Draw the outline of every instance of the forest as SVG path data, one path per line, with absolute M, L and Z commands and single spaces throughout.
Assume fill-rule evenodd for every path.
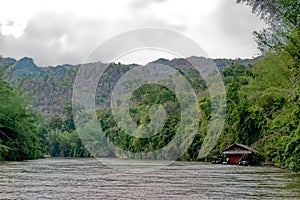
M 266 21 L 269 26 L 261 31 L 253 33 L 263 56 L 251 63 L 232 62 L 225 68 L 220 70 L 226 89 L 226 102 L 227 106 L 225 124 L 217 144 L 204 161 L 234 143 L 240 143 L 253 147 L 258 151 L 257 162 L 272 162 L 277 166 L 296 171 L 300 171 L 300 25 L 300 4 L 298 0 L 271 0 L 267 1 L 251 0 L 237 0 L 237 3 L 243 3 L 251 7 L 253 12 Z M 149 107 L 159 104 L 165 108 L 167 116 L 166 122 L 160 134 L 147 138 L 129 136 L 119 129 L 107 104 L 108 94 L 113 86 L 113 82 L 121 77 L 110 76 L 120 70 L 128 71 L 132 66 L 121 69 L 120 64 L 112 64 L 104 77 L 99 82 L 99 87 L 106 85 L 108 89 L 104 91 L 98 91 L 96 101 L 98 105 L 97 118 L 107 139 L 95 144 L 95 152 L 88 151 L 77 132 L 72 113 L 72 101 L 65 101 L 62 115 L 56 114 L 43 115 L 34 109 L 31 103 L 34 98 L 34 94 L 25 93 L 22 88 L 22 84 L 26 84 L 26 79 L 18 85 L 12 83 L 5 78 L 5 70 L 1 71 L 0 86 L 0 160 L 20 160 L 41 158 L 45 156 L 60 157 L 67 157 L 116 156 L 107 146 L 109 142 L 124 150 L 132 152 L 149 152 L 161 148 L 170 142 L 174 136 L 180 120 L 180 105 L 175 95 L 166 88 L 156 84 L 146 85 L 135 91 L 131 98 L 130 113 L 133 120 L 141 130 L 152 121 L 149 117 Z M 199 129 L 188 149 L 180 156 L 179 160 L 199 161 L 198 155 L 209 125 L 212 107 L 206 84 L 196 70 L 188 68 L 177 68 L 178 72 L 184 76 L 190 83 L 199 96 Z M 71 85 L 73 79 L 63 83 L 65 88 Z M 70 74 L 75 74 L 77 69 L 68 70 Z M 4 65 L 2 69 L 7 69 Z M 182 62 L 186 62 L 183 58 Z

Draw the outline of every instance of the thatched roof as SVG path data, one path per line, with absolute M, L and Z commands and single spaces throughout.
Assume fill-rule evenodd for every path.
M 248 154 L 257 153 L 257 151 L 245 145 L 239 144 L 234 144 L 230 146 L 222 151 L 223 154 Z

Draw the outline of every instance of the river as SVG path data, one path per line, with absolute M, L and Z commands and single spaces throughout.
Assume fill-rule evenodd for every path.
M 300 199 L 300 178 L 299 174 L 271 167 L 236 166 L 226 165 L 213 165 L 208 163 L 192 162 L 175 162 L 170 165 L 154 171 L 142 173 L 136 173 L 121 171 L 107 166 L 95 159 L 75 159 L 49 158 L 45 159 L 17 162 L 0 162 L 0 199 L 279 199 Z M 156 164 L 149 161 L 139 161 L 138 165 L 148 167 Z M 138 161 L 129 161 L 133 163 Z

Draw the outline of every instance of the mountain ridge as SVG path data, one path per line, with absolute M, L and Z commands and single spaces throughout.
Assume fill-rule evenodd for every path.
M 57 114 L 62 116 L 67 103 L 71 101 L 72 95 L 73 84 L 75 80 L 77 71 L 83 64 L 76 65 L 64 64 L 55 66 L 41 67 L 37 66 L 32 58 L 25 57 L 18 60 L 11 58 L 0 58 L 0 70 L 4 72 L 4 77 L 12 83 L 18 86 L 21 82 L 21 87 L 26 94 L 33 94 L 31 105 L 35 110 L 47 116 Z M 96 96 L 96 103 L 101 106 L 101 105 L 105 106 L 109 105 L 110 99 L 110 94 L 116 82 L 129 70 L 138 65 L 134 64 L 110 63 L 108 69 L 104 72 L 105 77 L 99 81 L 98 87 L 102 90 L 98 90 Z M 149 63 L 157 63 L 167 65 L 185 74 L 189 74 L 193 79 L 201 83 L 197 91 L 200 92 L 205 88 L 205 84 L 199 74 L 195 73 L 191 64 L 185 58 L 177 58 L 170 60 L 161 58 Z M 246 65 L 252 65 L 261 58 L 259 57 L 252 59 L 209 59 L 214 61 L 219 70 L 221 71 L 230 66 L 234 63 Z M 206 60 L 209 58 L 200 58 Z M 98 63 L 89 63 L 93 65 Z

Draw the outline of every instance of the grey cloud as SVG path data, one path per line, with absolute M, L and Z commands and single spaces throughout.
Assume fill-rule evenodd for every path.
M 220 57 L 229 57 L 233 58 L 240 57 L 247 57 L 256 56 L 258 53 L 256 44 L 253 38 L 253 31 L 261 29 L 265 26 L 263 22 L 259 22 L 258 18 L 252 14 L 250 9 L 242 5 L 236 4 L 235 0 L 224 0 L 219 3 L 214 15 L 211 17 L 210 22 L 214 26 L 211 28 L 215 31 L 211 36 L 210 40 L 214 43 L 212 47 L 215 49 L 211 50 L 216 53 Z
M 167 0 L 143 0 L 145 1 L 141 0 L 135 0 L 131 5 L 132 8 L 135 9 L 139 9 L 147 7 L 152 4 L 155 3 L 161 3 L 169 1 Z
M 176 31 L 185 32 L 187 30 L 187 26 L 185 24 L 181 24 L 177 25 L 171 24 L 169 22 L 160 20 L 153 18 L 149 19 L 151 18 L 142 19 L 142 17 L 137 23 L 138 26 L 143 28 L 148 27 L 152 27 L 168 29 Z
M 131 50 L 145 47 L 149 47 L 168 50 L 168 51 L 175 52 L 184 57 L 189 57 L 194 55 L 201 56 L 206 56 L 207 54 L 199 47 L 197 43 L 185 36 L 174 31 L 152 28 L 141 29 L 132 31 L 119 35 L 108 41 L 102 45 L 95 51 L 90 56 L 91 61 L 97 61 L 110 62 L 119 56 Z M 115 47 L 118 46 L 118 48 Z
M 33 57 L 36 63 L 43 66 L 54 65 L 66 63 L 75 64 L 82 63 L 91 51 L 103 42 L 116 34 L 139 28 L 152 27 L 164 28 L 177 31 L 183 31 L 187 28 L 182 25 L 173 25 L 163 21 L 159 20 L 133 16 L 129 19 L 121 19 L 112 21 L 108 19 L 100 19 L 96 18 L 86 19 L 79 18 L 71 14 L 44 13 L 34 17 L 29 21 L 25 30 L 21 37 L 15 38 L 12 36 L 5 36 L 0 34 L 0 55 L 10 56 L 18 59 L 25 56 Z
M 28 22 L 27 26 L 22 36 L 18 38 L 14 38 L 13 36 L 5 36 L 0 34 L 0 54 L 18 58 L 25 56 L 33 57 L 38 64 L 43 65 L 53 65 L 65 63 L 81 63 L 88 52 L 92 49 L 99 38 L 102 38 L 105 33 L 102 28 L 105 27 L 105 23 L 101 19 L 94 20 L 80 19 L 75 16 L 67 14 L 45 14 L 45 13 L 37 16 Z
M 13 26 L 15 23 L 15 22 L 10 20 L 8 21 L 7 21 L 5 25 L 9 26 Z
M 215 19 L 217 23 L 221 33 L 235 38 L 243 41 L 243 40 L 247 38 L 251 32 L 258 28 L 262 28 L 263 23 L 259 24 L 257 22 L 257 18 L 253 15 L 252 15 L 250 10 L 249 10 L 243 6 L 237 5 L 234 0 L 226 1 L 227 2 L 223 1 L 219 4 L 218 13 L 215 17 Z
M 247 55 L 255 50 L 255 44 L 250 33 L 259 26 L 255 17 L 251 17 L 250 10 L 235 8 L 235 0 L 223 0 L 213 15 L 203 23 L 195 24 L 188 22 L 175 25 L 166 20 L 162 20 L 157 16 L 146 16 L 141 12 L 129 12 L 131 16 L 124 18 L 121 17 L 112 19 L 108 16 L 101 18 L 80 18 L 74 14 L 66 13 L 42 13 L 33 17 L 28 23 L 23 35 L 17 38 L 0 34 L 0 55 L 13 57 L 18 59 L 25 56 L 32 57 L 38 65 L 47 66 L 67 63 L 74 64 L 82 63 L 92 50 L 100 44 L 115 35 L 124 32 L 140 28 L 147 28 L 151 27 L 169 29 L 182 33 L 191 34 L 191 30 L 194 31 L 194 39 L 200 41 L 202 36 L 209 46 L 211 51 L 215 51 L 217 55 L 222 55 L 234 57 L 234 55 Z M 166 0 L 154 0 L 146 1 L 136 0 L 131 6 L 141 7 L 133 4 L 141 1 L 144 9 L 152 3 L 163 2 Z M 210 25 L 211 32 L 205 32 Z

